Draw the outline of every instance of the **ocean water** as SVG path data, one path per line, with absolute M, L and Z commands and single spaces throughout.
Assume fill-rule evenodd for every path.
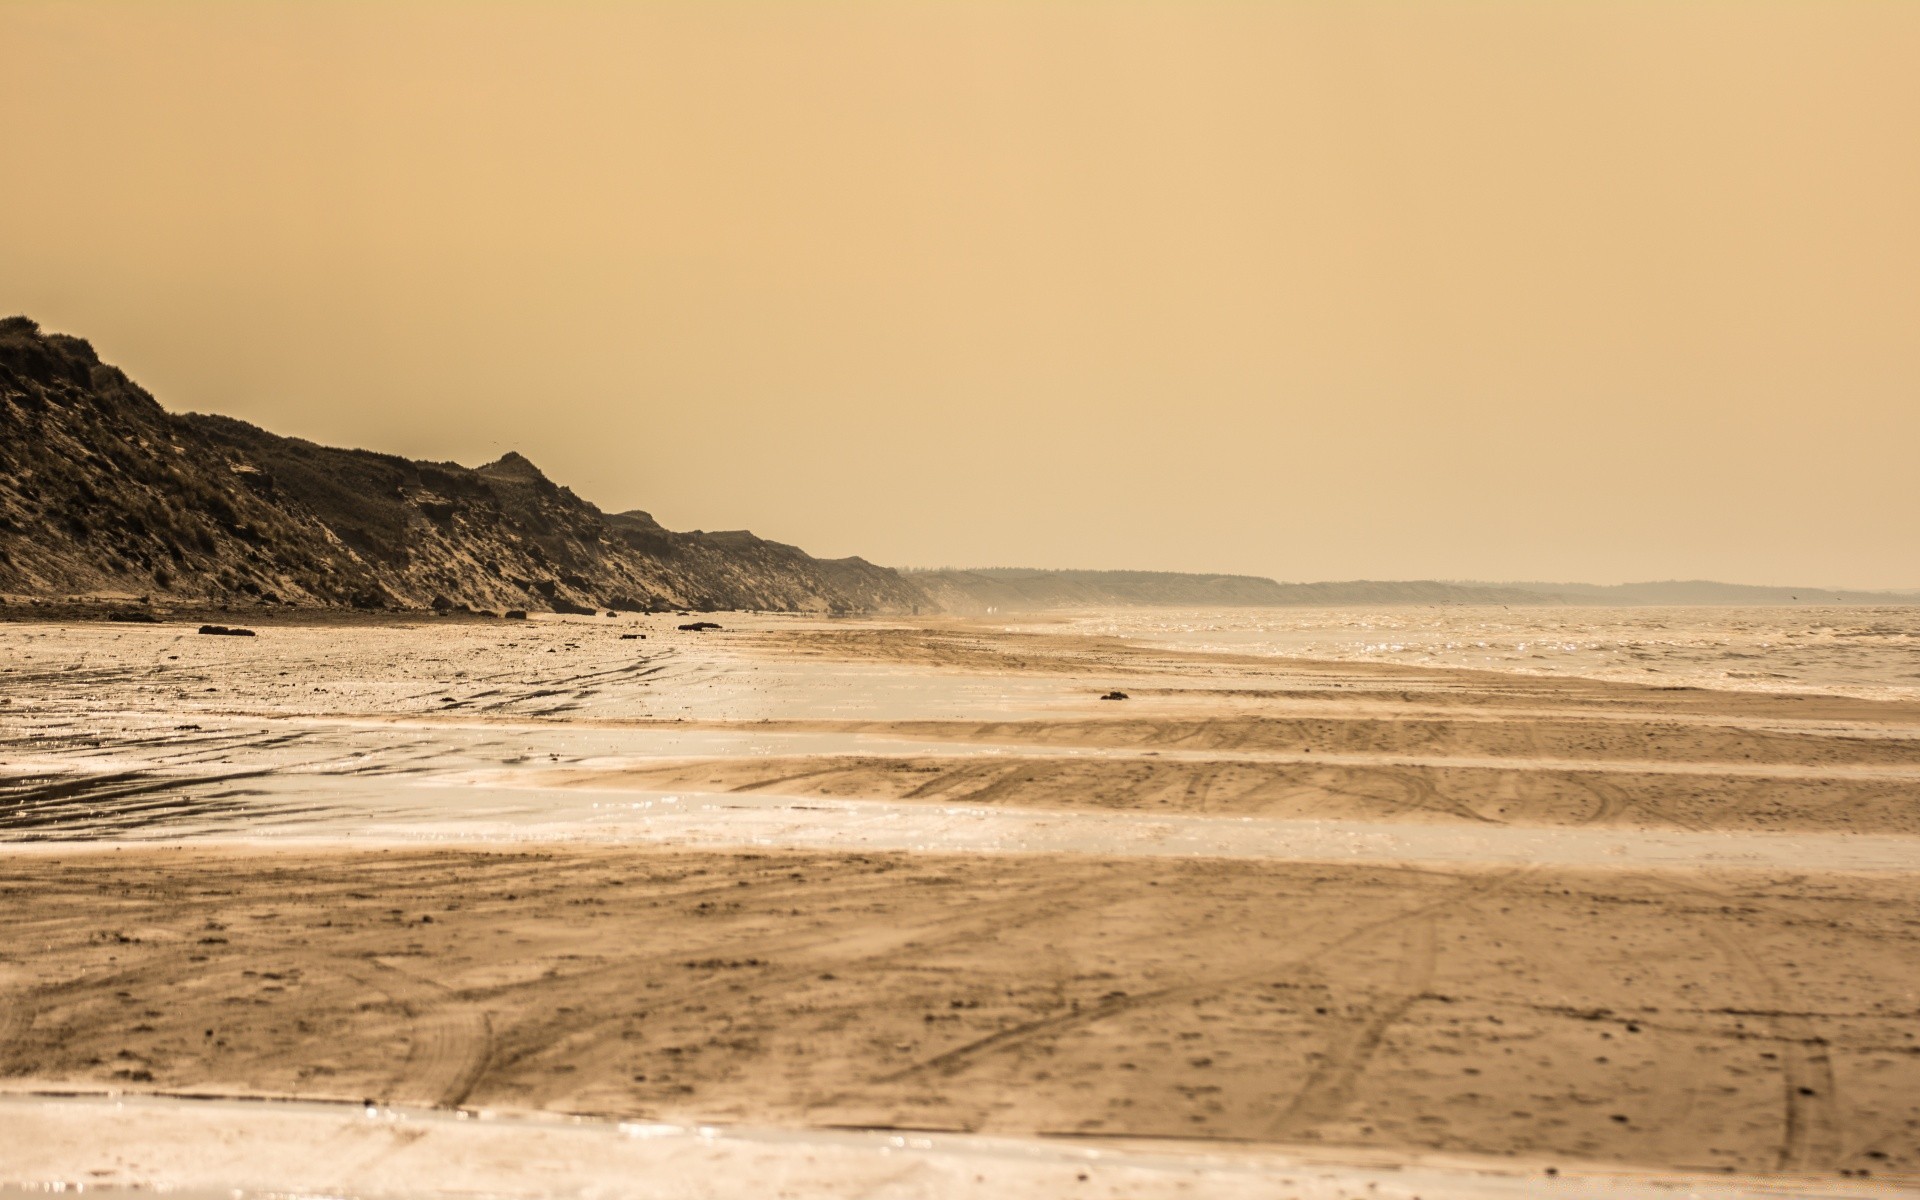
M 1831 693 L 1871 698 L 1920 698 L 1920 607 L 1594 607 L 1408 606 L 1404 607 L 1107 611 L 1068 617 L 1071 628 L 1177 648 L 1346 661 L 1381 661 L 1745 690 Z

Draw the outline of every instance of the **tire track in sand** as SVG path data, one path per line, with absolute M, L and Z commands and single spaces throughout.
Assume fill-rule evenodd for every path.
M 1744 975 L 1758 1000 L 1778 1046 L 1782 1093 L 1781 1141 L 1775 1164 L 1781 1170 L 1811 1172 L 1831 1170 L 1843 1156 L 1841 1121 L 1843 1109 L 1827 1039 L 1816 1030 L 1811 1018 L 1794 1007 L 1789 989 L 1743 936 L 1705 924 L 1701 930 L 1739 975 Z M 1677 884 L 1674 889 L 1725 903 L 1737 899 L 1704 886 Z
M 454 994 L 447 988 L 372 957 L 337 966 L 341 974 L 397 1004 L 409 1020 L 409 1049 L 390 1086 L 391 1098 L 449 1108 L 458 1107 L 471 1094 L 492 1057 L 493 1041 L 490 1021 L 483 1011 L 448 1003 Z
M 1405 911 L 1379 918 L 1328 937 L 1327 922 L 1321 922 L 1300 932 L 1301 939 L 1317 934 L 1326 940 L 1314 948 L 1253 969 L 1108 999 L 1074 1010 L 1055 1013 L 999 1030 L 879 1078 L 877 1082 L 894 1082 L 929 1072 L 944 1076 L 959 1074 L 981 1059 L 1039 1039 L 1056 1036 L 1129 1012 L 1161 1006 L 1176 1001 L 1209 997 L 1276 973 L 1297 972 L 1337 950 L 1449 910 L 1505 886 L 1527 869 L 1521 868 L 1463 884 L 1449 894 Z
M 1272 1139 L 1293 1139 L 1339 1115 L 1351 1101 L 1355 1085 L 1392 1028 L 1431 990 L 1439 959 L 1439 912 L 1430 912 L 1401 926 L 1402 949 L 1389 990 L 1369 1003 L 1365 1015 L 1334 1040 L 1329 1051 L 1288 1104 L 1269 1124 L 1266 1133 Z
M 27 1036 L 38 1014 L 38 1007 L 33 990 L 22 990 L 0 998 L 0 1073 L 5 1073 L 12 1059 L 15 1046 Z
M 1061 904 L 1090 905 L 1126 894 L 1123 884 L 1078 880 L 1031 890 L 1004 899 L 971 905 L 960 912 L 913 924 L 893 924 L 876 927 L 838 926 L 797 940 L 787 935 L 773 935 L 715 945 L 704 951 L 734 957 L 766 955 L 773 960 L 797 952 L 817 952 L 841 973 L 888 967 L 907 953 L 950 952 L 974 943 L 994 942 L 1008 931 L 1055 917 Z M 495 1073 L 509 1071 L 537 1057 L 561 1050 L 578 1056 L 596 1046 L 621 1042 L 620 1017 L 606 1017 L 607 1005 L 590 1001 L 574 1003 L 572 1015 L 547 1014 L 539 1025 L 507 1030 L 489 1067 Z M 608 965 L 580 977 L 594 979 L 598 995 L 646 995 L 648 1009 L 664 1009 L 734 985 L 724 973 L 662 989 L 649 987 L 661 965 L 683 963 L 689 951 L 685 948 Z M 756 976 L 756 985 L 763 989 L 809 977 L 819 970 L 820 960 L 800 965 L 773 965 Z
M 1389 989 L 1368 1004 L 1362 1017 L 1337 1038 L 1322 1062 L 1313 1070 L 1294 1097 L 1269 1124 L 1266 1136 L 1278 1140 L 1296 1138 L 1338 1116 L 1352 1100 L 1355 1086 L 1390 1032 L 1423 997 L 1429 996 L 1438 970 L 1440 918 L 1446 911 L 1510 886 L 1521 872 L 1512 872 L 1478 890 L 1475 897 L 1460 897 L 1455 904 L 1437 905 L 1413 918 L 1374 929 L 1370 934 L 1347 940 L 1349 945 L 1364 944 L 1398 927 L 1403 945 Z M 1596 805 L 1575 824 L 1587 825 L 1609 817 L 1615 809 L 1610 796 L 1596 792 Z
M 1788 989 L 1744 937 L 1706 924 L 1701 931 L 1739 975 L 1744 975 L 1764 1008 L 1780 1049 L 1782 1096 L 1782 1136 L 1775 1163 L 1780 1170 L 1818 1171 L 1831 1169 L 1842 1157 L 1841 1108 L 1831 1055 L 1825 1038 L 1817 1033 L 1810 1018 L 1793 1010 Z M 1652 818 L 1697 832 L 1704 827 L 1650 802 L 1629 798 L 1613 784 L 1587 781 L 1606 807 L 1618 812 L 1632 806 Z M 1724 904 L 1739 899 L 1707 886 L 1669 881 L 1670 893 L 1683 891 Z

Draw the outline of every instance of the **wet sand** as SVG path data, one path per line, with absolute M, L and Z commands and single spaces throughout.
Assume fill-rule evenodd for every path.
M 724 616 L 720 634 L 689 635 L 645 619 L 270 627 L 244 647 L 167 628 L 2 626 L 0 897 L 16 935 L 0 955 L 0 1077 L 7 1088 L 284 1096 L 798 1130 L 850 1127 L 1072 1139 L 1076 1146 L 1142 1138 L 1234 1152 L 1315 1145 L 1323 1155 L 1487 1156 L 1525 1174 L 1633 1169 L 1920 1184 L 1920 705 L 1659 688 L 1487 673 L 1209 656 L 953 623 L 920 628 Z M 1045 822 L 1044 844 L 979 840 L 983 821 Z M 1349 852 L 1317 851 L 1286 822 L 1355 833 Z M 1196 831 L 1193 846 L 1129 844 L 1170 819 Z

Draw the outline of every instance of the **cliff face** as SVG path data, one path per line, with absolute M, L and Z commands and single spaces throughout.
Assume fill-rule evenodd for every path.
M 582 609 L 746 608 L 830 612 L 913 611 L 926 598 L 892 571 L 858 559 L 824 560 L 747 533 L 675 533 L 640 511 L 609 515 L 553 482 L 517 453 L 478 468 L 319 446 L 224 417 L 170 414 L 81 339 L 43 333 L 24 317 L 0 320 L 0 593 L 20 595 L 150 595 L 220 604 L 257 602 L 373 608 Z

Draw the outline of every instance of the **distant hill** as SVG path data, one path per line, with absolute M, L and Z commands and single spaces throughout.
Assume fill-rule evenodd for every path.
M 931 606 L 953 613 L 1011 612 L 1122 607 L 1241 607 L 1427 605 L 1581 605 L 1606 606 L 1820 604 L 1920 604 L 1920 593 L 1907 593 L 1759 587 L 1698 581 L 1602 585 L 1567 583 L 1494 583 L 1447 581 L 1351 581 L 1285 584 L 1264 577 L 1153 572 L 993 568 L 973 570 L 907 570 L 904 577 L 925 592 Z
M 1549 602 L 1535 592 L 1496 585 L 1453 584 L 1434 581 L 1357 581 L 1284 585 L 1266 577 L 1133 571 L 1100 571 L 993 568 L 974 570 L 911 570 L 904 573 L 941 610 L 957 613 L 1141 606 L 1192 608 L 1412 604 L 1537 604 Z
M 830 612 L 911 612 L 927 601 L 895 572 L 858 559 L 824 560 L 747 533 L 671 533 L 642 511 L 608 514 L 552 481 L 518 453 L 477 468 L 315 445 L 225 417 L 170 413 L 79 338 L 43 333 L 27 318 L 0 319 L 0 593 L 35 596 L 125 595 L 219 604 L 253 603 L 407 609 L 535 610 L 744 608 Z

